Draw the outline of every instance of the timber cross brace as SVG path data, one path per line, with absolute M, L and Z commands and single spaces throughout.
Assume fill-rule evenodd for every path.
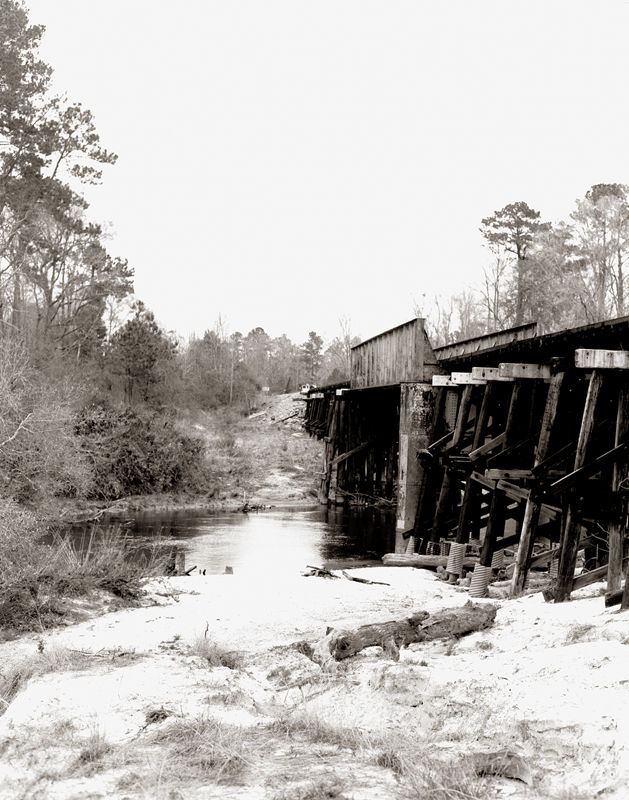
M 318 500 L 326 504 L 373 503 L 396 508 L 396 553 L 410 563 L 440 563 L 455 581 L 472 558 L 476 561 L 469 594 L 481 597 L 497 573 L 510 577 L 512 596 L 524 592 L 531 571 L 548 575 L 547 599 L 568 600 L 573 590 L 606 576 L 609 600 L 629 607 L 629 591 L 621 593 L 627 562 L 627 523 L 629 511 L 629 352 L 622 346 L 629 341 L 629 317 L 539 336 L 535 323 L 433 349 L 420 319 L 415 319 L 353 347 L 350 381 L 319 389 L 308 397 L 304 427 L 325 442 Z

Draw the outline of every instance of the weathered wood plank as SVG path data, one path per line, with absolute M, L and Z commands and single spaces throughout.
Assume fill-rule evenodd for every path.
M 450 378 L 453 385 L 466 385 L 470 384 L 475 385 L 484 384 L 487 382 L 483 379 L 474 377 L 471 372 L 452 372 Z
M 373 445 L 373 442 L 369 441 L 368 442 L 364 442 L 350 450 L 344 453 L 333 458 L 331 462 L 331 466 L 337 465 L 341 463 L 351 457 L 365 450 Z
M 435 387 L 455 387 L 457 384 L 452 381 L 449 375 L 432 375 L 432 385 Z
M 474 450 L 471 451 L 468 455 L 471 460 L 475 461 L 503 446 L 506 440 L 506 433 L 504 432 L 489 441 L 481 445 Z
M 531 470 L 527 469 L 488 469 L 485 474 L 488 479 L 497 481 L 504 480 L 523 480 L 532 478 L 533 474 Z
M 609 463 L 619 461 L 627 449 L 627 443 L 622 443 L 589 462 L 579 469 L 575 470 L 550 484 L 549 490 L 556 494 L 559 494 L 573 488 L 577 484 L 600 471 L 605 466 Z
M 560 547 L 555 547 L 550 549 L 531 558 L 529 565 L 529 569 L 547 564 L 559 555 L 560 551 Z
M 577 349 L 575 352 L 575 365 L 577 368 L 590 369 L 629 369 L 629 351 L 619 350 L 587 349 Z
M 473 367 L 471 371 L 472 377 L 475 378 L 490 382 L 510 382 L 516 379 L 514 378 L 500 375 L 500 371 L 498 367 Z
M 574 578 L 572 588 L 573 591 L 588 586 L 605 578 L 609 567 L 605 565 L 592 570 L 591 570 Z
M 488 479 L 485 476 L 478 472 L 473 472 L 470 476 L 471 479 L 482 486 L 486 489 L 492 491 L 496 488 L 496 482 Z
M 502 377 L 522 379 L 540 379 L 549 380 L 551 377 L 551 365 L 543 364 L 516 363 L 506 362 L 499 365 L 499 375 Z

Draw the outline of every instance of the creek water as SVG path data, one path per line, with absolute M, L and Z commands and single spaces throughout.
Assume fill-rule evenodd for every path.
M 344 562 L 376 560 L 393 549 L 395 537 L 395 517 L 392 512 L 375 509 L 330 509 L 315 507 L 310 509 L 278 508 L 251 513 L 233 512 L 193 513 L 187 512 L 138 514 L 130 531 L 132 536 L 149 537 L 160 535 L 185 549 L 187 569 L 195 566 L 209 574 L 224 573 L 226 565 L 237 569 L 300 569 L 308 565 L 320 566 L 331 560 Z
M 302 569 L 307 565 L 320 566 L 329 561 L 344 562 L 348 567 L 353 562 L 377 561 L 395 547 L 395 514 L 388 510 L 365 508 L 338 509 L 317 506 L 304 509 L 279 507 L 257 512 L 202 512 L 180 511 L 137 514 L 127 526 L 126 534 L 143 542 L 158 537 L 185 550 L 187 570 L 195 566 L 209 575 L 223 573 L 228 565 L 234 569 Z M 72 528 L 67 534 L 79 551 L 89 547 L 91 540 L 120 524 L 110 523 L 105 525 Z

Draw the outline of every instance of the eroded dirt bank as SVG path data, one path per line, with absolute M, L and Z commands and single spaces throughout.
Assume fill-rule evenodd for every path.
M 19 682 L 0 721 L 0 797 L 5 798 L 296 798 L 517 798 L 625 798 L 629 772 L 629 682 L 626 676 L 629 617 L 604 608 L 599 585 L 583 590 L 582 598 L 560 606 L 545 604 L 539 593 L 514 601 L 486 600 L 499 605 L 494 627 L 457 641 L 410 645 L 395 662 L 373 647 L 327 672 L 290 644 L 302 639 L 313 643 L 324 635 L 326 626 L 347 627 L 465 604 L 467 593 L 437 581 L 433 573 L 410 569 L 381 568 L 352 572 L 391 586 L 370 585 L 291 574 L 253 573 L 155 580 L 147 588 L 158 605 L 119 611 L 56 632 L 28 637 L 0 646 L 3 680 L 48 661 L 54 671 Z M 477 777 L 469 768 L 469 754 L 507 749 L 520 760 L 522 780 L 500 776 Z

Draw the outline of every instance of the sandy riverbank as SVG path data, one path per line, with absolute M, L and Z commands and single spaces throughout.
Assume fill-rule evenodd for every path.
M 599 584 L 582 591 L 582 598 L 565 605 L 547 605 L 538 593 L 515 601 L 493 601 L 499 606 L 495 626 L 459 641 L 409 646 L 395 663 L 374 647 L 326 672 L 290 644 L 298 640 L 317 641 L 328 626 L 346 627 L 464 604 L 467 593 L 437 581 L 433 573 L 414 569 L 378 568 L 354 573 L 389 583 L 390 587 L 266 572 L 151 581 L 147 588 L 152 605 L 115 612 L 41 636 L 33 635 L 0 646 L 3 675 L 20 663 L 57 656 L 57 670 L 28 680 L 0 718 L 0 797 L 81 798 L 315 798 L 492 797 L 535 798 L 625 798 L 629 770 L 629 685 L 625 672 L 629 617 L 604 608 Z M 456 766 L 471 752 L 494 751 L 505 747 L 521 757 L 530 771 L 530 783 L 494 776 L 466 788 L 467 794 L 421 794 L 416 781 L 426 779 L 399 768 L 400 763 L 440 763 L 461 789 Z M 247 751 L 236 773 L 185 757 L 171 739 L 204 736 L 211 722 L 213 736 L 235 752 L 244 740 Z M 231 666 L 209 666 L 207 642 L 211 642 Z M 220 739 L 234 729 L 237 739 Z

